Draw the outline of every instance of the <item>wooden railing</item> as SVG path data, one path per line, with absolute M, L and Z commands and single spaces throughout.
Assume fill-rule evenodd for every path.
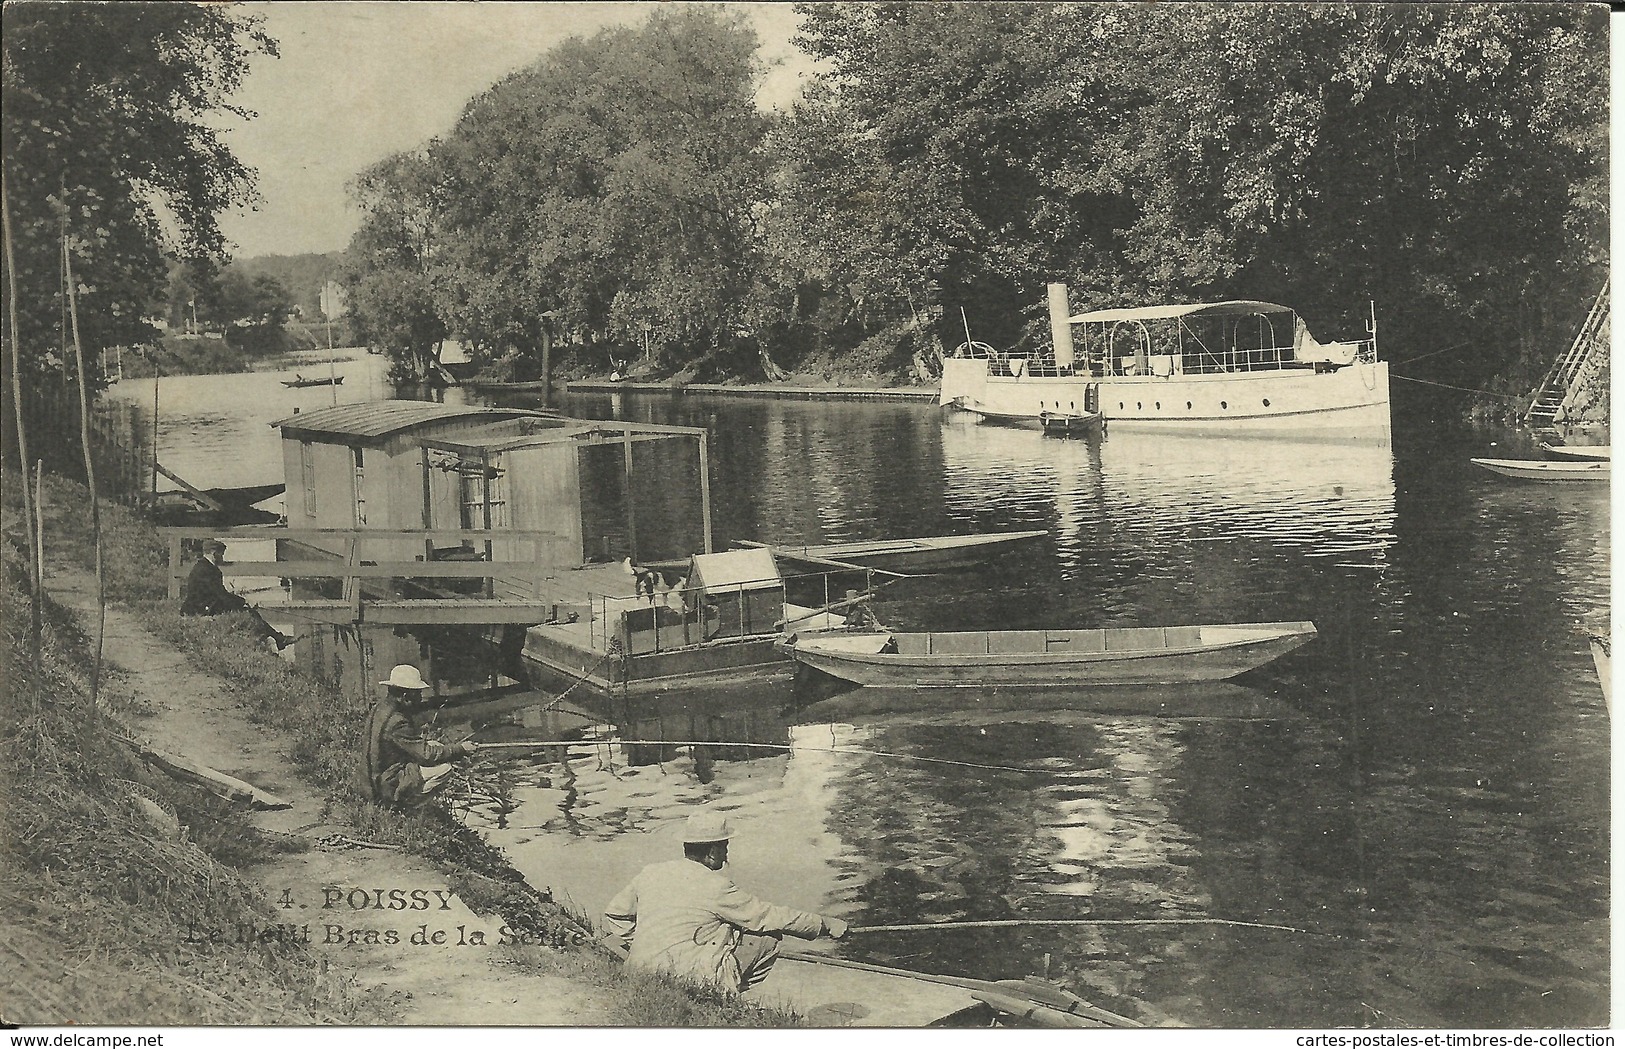
M 331 559 L 291 561 L 234 559 L 220 565 L 222 575 L 230 577 L 324 578 L 344 580 L 344 593 L 359 606 L 361 589 L 355 582 L 364 579 L 479 579 L 529 582 L 531 595 L 540 601 L 544 580 L 564 566 L 549 562 L 538 553 L 544 541 L 564 538 L 556 533 L 540 530 L 498 529 L 342 529 L 251 526 L 219 527 L 188 526 L 159 528 L 168 541 L 168 587 L 170 599 L 180 598 L 182 583 L 190 569 L 184 545 L 188 539 L 252 540 L 343 541 L 346 552 Z M 536 554 L 522 561 L 470 560 L 379 560 L 358 558 L 359 543 L 403 540 L 439 543 L 530 541 Z

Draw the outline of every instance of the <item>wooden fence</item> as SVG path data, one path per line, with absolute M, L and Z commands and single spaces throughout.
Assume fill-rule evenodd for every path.
M 282 541 L 342 540 L 347 552 L 344 556 L 310 560 L 233 560 L 221 565 L 222 576 L 292 579 L 332 579 L 341 580 L 343 595 L 340 599 L 302 598 L 259 605 L 263 613 L 284 609 L 314 623 L 461 624 L 537 623 L 548 619 L 553 607 L 544 600 L 544 583 L 565 567 L 544 561 L 539 555 L 543 542 L 560 538 L 556 533 L 538 530 L 496 529 L 349 529 L 250 526 L 222 527 L 187 526 L 159 528 L 168 541 L 168 589 L 171 600 L 181 597 L 182 583 L 190 569 L 187 540 L 271 540 Z M 369 560 L 358 557 L 359 543 L 402 539 L 440 543 L 529 541 L 539 554 L 525 560 Z M 450 595 L 435 590 L 434 581 L 487 580 L 486 594 Z M 399 591 L 404 581 L 415 581 L 425 596 L 407 596 L 397 593 L 366 595 L 363 580 L 372 581 L 382 590 Z M 497 598 L 489 595 L 490 586 L 498 579 L 529 593 L 529 597 Z
M 93 403 L 90 423 L 92 454 L 99 494 L 133 506 L 152 489 L 151 449 L 144 442 L 139 415 L 132 404 L 102 400 Z M 46 472 L 85 482 L 77 386 L 70 383 L 57 383 L 24 390 L 22 418 L 27 432 L 29 458 L 43 463 Z M 3 386 L 4 426 L 0 428 L 0 440 L 7 462 L 17 463 L 15 403 L 8 382 Z

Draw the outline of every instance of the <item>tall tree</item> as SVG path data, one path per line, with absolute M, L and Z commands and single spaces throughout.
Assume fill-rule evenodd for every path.
M 711 8 L 655 9 L 645 24 L 570 40 L 470 102 L 454 131 L 424 150 L 425 172 L 382 172 L 368 206 L 389 207 L 387 183 L 407 176 L 435 187 L 429 204 L 435 296 L 443 323 L 486 345 L 533 355 L 543 336 L 545 313 L 590 339 L 633 338 L 649 330 L 656 343 L 706 353 L 742 327 L 759 264 L 757 214 L 767 197 L 767 163 L 760 147 L 767 120 L 754 106 L 756 39 L 742 16 Z M 380 268 L 358 257 L 359 271 L 387 280 Z
M 215 217 L 227 208 L 254 200 L 254 174 L 227 149 L 210 114 L 252 115 L 230 102 L 254 53 L 276 54 L 276 45 L 260 28 L 260 19 L 222 5 L 154 3 L 93 4 L 36 2 L 7 5 L 3 49 L 4 176 L 16 243 L 20 343 L 25 373 L 61 368 L 63 297 L 61 241 L 65 233 L 74 252 L 82 335 L 90 349 L 146 341 L 155 334 L 147 318 L 165 298 L 169 256 L 224 261 L 226 246 Z

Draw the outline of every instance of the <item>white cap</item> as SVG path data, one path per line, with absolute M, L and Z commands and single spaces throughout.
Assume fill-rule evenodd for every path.
M 428 683 L 424 681 L 418 669 L 414 666 L 407 664 L 402 664 L 394 667 L 388 680 L 379 683 L 381 684 L 406 689 L 423 690 L 429 688 Z
M 688 818 L 683 835 L 683 844 L 697 844 L 729 841 L 733 832 L 731 825 L 725 817 L 712 813 L 702 812 L 693 814 Z

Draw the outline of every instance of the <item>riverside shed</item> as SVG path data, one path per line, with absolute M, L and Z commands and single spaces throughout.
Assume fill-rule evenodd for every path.
M 288 525 L 297 528 L 546 530 L 557 538 L 446 546 L 425 539 L 362 539 L 355 555 L 370 560 L 477 558 L 505 561 L 535 558 L 566 568 L 630 557 L 636 562 L 711 551 L 707 434 L 703 429 L 640 423 L 575 419 L 544 411 L 397 400 L 345 404 L 297 414 L 273 422 L 282 434 Z M 307 544 L 336 557 L 346 553 L 346 537 L 309 540 Z

